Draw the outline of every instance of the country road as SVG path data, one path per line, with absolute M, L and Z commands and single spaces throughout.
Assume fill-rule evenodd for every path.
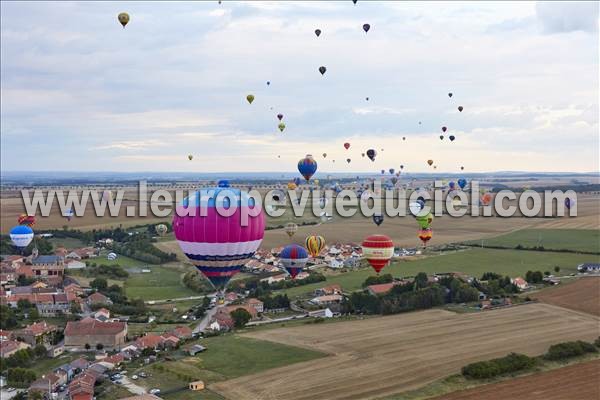
M 171 299 L 155 300 L 148 300 L 144 302 L 145 304 L 150 305 L 164 304 L 167 303 L 183 301 L 194 300 L 200 300 L 207 296 L 188 296 L 190 297 L 175 298 Z

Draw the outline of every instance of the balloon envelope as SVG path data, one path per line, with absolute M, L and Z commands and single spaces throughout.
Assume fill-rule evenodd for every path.
M 363 30 L 365 31 L 366 34 L 370 29 L 370 24 L 364 24 L 363 26 Z
M 307 250 L 303 247 L 296 244 L 290 244 L 283 249 L 280 254 L 280 259 L 281 263 L 289 274 L 290 274 L 293 280 L 296 277 L 298 273 L 302 271 L 308 260 L 308 254 Z
M 393 255 L 394 251 L 394 244 L 390 237 L 383 235 L 371 235 L 364 239 L 362 246 L 363 255 L 367 260 L 371 266 L 378 274 L 387 264 Z
M 305 243 L 306 248 L 310 254 L 313 258 L 318 256 L 323 249 L 325 245 L 325 239 L 321 236 L 315 235 L 311 235 L 306 238 Z
M 285 229 L 286 234 L 291 238 L 292 238 L 297 231 L 298 229 L 298 225 L 290 222 L 291 223 L 286 224 Z
M 164 236 L 168 231 L 168 227 L 164 224 L 159 224 L 155 226 L 155 230 L 156 232 L 159 236 Z
M 173 219 L 173 230 L 181 250 L 196 267 L 216 288 L 223 289 L 231 278 L 250 260 L 260 245 L 264 236 L 265 218 L 261 208 L 255 205 L 253 198 L 249 197 L 247 193 L 235 188 L 221 187 L 200 189 L 183 200 L 181 204 L 176 207 L 176 212 Z
M 36 217 L 33 215 L 22 214 L 18 217 L 17 221 L 19 225 L 25 225 L 30 227 L 34 226 L 36 221 Z
M 250 94 L 249 93 L 246 97 L 247 100 L 250 105 L 253 101 L 254 101 L 255 97 L 254 95 Z
M 34 234 L 33 230 L 27 225 L 17 225 L 10 230 L 9 235 L 12 242 L 14 246 L 21 249 L 27 247 L 31 242 L 33 240 Z
M 320 68 L 319 66 L 319 72 L 323 75 L 325 74 L 326 70 L 327 70 L 325 66 L 321 66 Z
M 368 149 L 366 153 L 368 158 L 372 161 L 375 161 L 375 158 L 377 154 L 376 150 L 372 149 Z
M 465 188 L 467 184 L 467 180 L 463 178 L 461 178 L 457 180 L 457 182 L 460 188 L 463 189 Z
M 383 224 L 384 218 L 385 217 L 381 214 L 374 214 L 372 218 L 374 223 L 378 226 L 380 226 L 382 222 Z
M 308 182 L 312 176 L 313 176 L 317 169 L 317 163 L 311 155 L 307 154 L 305 158 L 299 160 L 298 165 L 298 169 L 300 173 Z
M 130 18 L 128 13 L 123 12 L 118 15 L 118 20 L 124 29 L 128 22 L 129 22 Z

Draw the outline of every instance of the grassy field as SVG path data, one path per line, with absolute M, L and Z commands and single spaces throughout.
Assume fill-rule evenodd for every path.
M 102 264 L 107 265 L 118 265 L 124 268 L 128 268 L 141 267 L 148 265 L 147 263 L 127 257 L 123 255 L 118 254 L 118 257 L 114 260 L 108 260 L 107 256 L 110 251 L 104 250 L 100 252 L 100 255 L 95 259 L 91 259 L 90 262 L 94 262 L 98 264 L 98 265 Z
M 480 277 L 485 272 L 494 272 L 512 277 L 523 276 L 528 270 L 553 271 L 554 266 L 560 266 L 562 275 L 576 271 L 577 265 L 586 262 L 597 262 L 597 256 L 565 253 L 471 248 L 464 250 L 432 256 L 414 261 L 396 260 L 385 268 L 381 273 L 389 273 L 396 277 L 413 276 L 420 272 L 425 272 L 429 274 L 445 272 L 462 272 L 471 276 Z M 311 292 L 315 289 L 326 285 L 335 283 L 340 284 L 345 291 L 351 291 L 359 289 L 366 278 L 375 274 L 371 268 L 363 268 L 358 270 L 336 275 L 328 276 L 327 281 L 283 290 L 292 297 Z
M 145 366 L 141 369 L 136 370 L 136 373 L 142 370 L 149 372 L 153 375 L 137 382 L 148 388 L 158 388 L 163 391 L 181 387 L 187 384 L 187 377 L 203 380 L 208 384 L 295 363 L 312 360 L 324 356 L 323 353 L 266 341 L 243 337 L 232 334 L 222 336 L 203 339 L 198 342 L 207 347 L 207 351 L 194 357 L 187 356 L 177 361 L 165 361 L 153 366 Z M 216 399 L 221 397 L 214 393 L 208 391 L 197 394 L 195 398 L 203 398 Z M 182 398 L 174 394 L 172 398 Z
M 243 336 L 322 351 L 332 355 L 318 360 L 288 366 L 212 384 L 209 388 L 228 398 L 239 400 L 268 398 L 294 400 L 329 399 L 377 399 L 401 392 L 415 390 L 450 375 L 457 374 L 465 364 L 506 355 L 510 352 L 517 352 L 532 356 L 543 354 L 551 344 L 569 340 L 594 340 L 598 335 L 598 318 L 545 304 L 532 304 L 478 313 L 458 314 L 440 310 L 432 310 L 333 324 L 308 325 L 249 333 Z
M 70 353 L 66 352 L 56 358 L 46 358 L 36 361 L 30 368 L 36 372 L 38 376 L 48 373 L 53 369 L 65 364 L 69 363 L 74 360 L 81 357 L 85 357 L 87 355 L 84 353 Z
M 63 247 L 67 249 L 72 249 L 86 247 L 86 243 L 78 239 L 74 238 L 50 238 L 49 241 L 53 245 L 55 249 L 59 247 Z
M 141 298 L 145 300 L 160 300 L 192 296 L 198 295 L 198 293 L 193 291 L 182 284 L 181 277 L 184 272 L 183 269 L 170 264 L 163 266 L 151 266 L 152 273 L 131 273 L 125 282 L 126 295 L 131 298 Z
M 561 250 L 565 249 L 569 250 L 600 253 L 600 231 L 596 230 L 582 229 L 524 229 L 490 239 L 471 241 L 472 244 L 487 246 L 497 246 L 510 248 L 514 248 L 519 245 L 529 248 L 538 246 L 542 246 L 547 250 Z

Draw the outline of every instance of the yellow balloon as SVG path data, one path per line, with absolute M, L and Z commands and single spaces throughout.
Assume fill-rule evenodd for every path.
M 125 27 L 130 19 L 129 14 L 128 14 L 124 12 L 118 15 L 118 20 L 125 29 Z

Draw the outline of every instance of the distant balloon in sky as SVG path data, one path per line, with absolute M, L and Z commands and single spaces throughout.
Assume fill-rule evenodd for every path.
M 460 188 L 463 189 L 465 188 L 467 184 L 467 180 L 463 178 L 461 178 L 457 180 L 457 182 Z
M 280 121 L 283 119 L 283 114 L 278 114 L 277 117 Z
M 400 165 L 400 169 L 403 169 L 404 167 L 404 165 Z
M 428 161 L 427 159 L 427 163 L 430 167 L 432 165 L 434 161 L 430 159 Z
M 323 76 L 327 70 L 325 66 L 321 66 L 320 68 L 319 66 L 319 71 Z
M 441 141 L 442 140 L 444 139 L 444 135 L 440 135 L 439 137 Z
M 369 97 L 366 97 L 366 101 L 369 101 Z
M 447 130 L 447 127 L 445 126 L 444 126 L 440 129 L 444 132 L 448 131 Z
M 364 158 L 366 154 L 365 153 L 361 153 L 361 156 Z
M 463 170 L 464 170 L 464 166 L 461 166 L 460 169 Z
M 267 81 L 266 84 L 269 85 L 270 85 L 270 81 Z
M 317 29 L 314 31 L 316 36 L 319 37 L 321 33 L 321 30 L 319 29 Z
M 278 127 L 281 132 L 283 132 L 283 130 L 284 130 L 286 126 L 285 123 L 282 122 L 278 124 Z
M 390 174 L 393 175 L 395 171 L 395 169 L 394 168 L 390 168 L 389 171 Z
M 74 212 L 72 208 L 70 208 L 64 212 L 63 216 L 68 219 L 66 220 L 69 221 L 70 221 L 74 215 Z
M 17 218 L 18 225 L 25 225 L 30 227 L 34 226 L 36 222 L 36 218 L 34 215 L 22 214 Z
M 291 222 L 285 225 L 285 233 L 290 237 L 288 238 L 292 238 L 297 231 L 298 229 L 298 225 L 294 223 Z
M 168 227 L 164 224 L 159 224 L 155 226 L 155 230 L 156 232 L 159 236 L 164 236 L 168 231 Z
M 575 205 L 575 200 L 570 198 L 566 198 L 564 202 L 566 208 L 569 210 Z
M 453 93 L 451 92 L 447 94 L 449 95 L 448 96 L 451 98 L 453 95 Z
M 365 31 L 366 34 L 370 29 L 370 24 L 364 24 L 363 26 L 363 30 Z
M 188 155 L 188 160 L 192 161 L 191 160 L 193 159 L 193 155 L 191 154 Z
M 406 137 L 402 137 L 402 140 L 405 141 L 406 139 Z
M 344 143 L 344 145 L 343 145 L 346 150 L 348 150 L 350 147 L 350 143 L 346 143 L 348 142 Z
M 356 6 L 357 1 L 358 0 L 352 0 L 352 1 Z
M 247 100 L 249 104 L 252 104 L 253 100 L 254 102 L 255 96 L 251 94 L 250 95 L 249 93 L 246 97 Z
M 326 158 L 327 154 L 328 153 L 324 153 L 322 154 L 323 158 Z
M 377 154 L 376 150 L 372 149 L 368 149 L 366 153 L 368 158 L 372 161 L 375 161 L 375 158 Z
M 380 226 L 382 222 L 383 224 L 384 218 L 383 214 L 374 214 L 372 218 L 374 223 L 378 226 Z
M 348 158 L 346 159 L 347 163 L 350 163 L 352 161 L 350 160 L 352 159 Z
M 450 141 L 454 141 L 455 140 L 455 136 L 454 135 L 450 135 L 449 137 Z
M 463 106 L 459 106 L 458 109 L 459 112 L 462 112 L 463 110 Z
M 118 20 L 124 28 L 128 23 L 130 19 L 129 14 L 124 12 L 118 15 Z

